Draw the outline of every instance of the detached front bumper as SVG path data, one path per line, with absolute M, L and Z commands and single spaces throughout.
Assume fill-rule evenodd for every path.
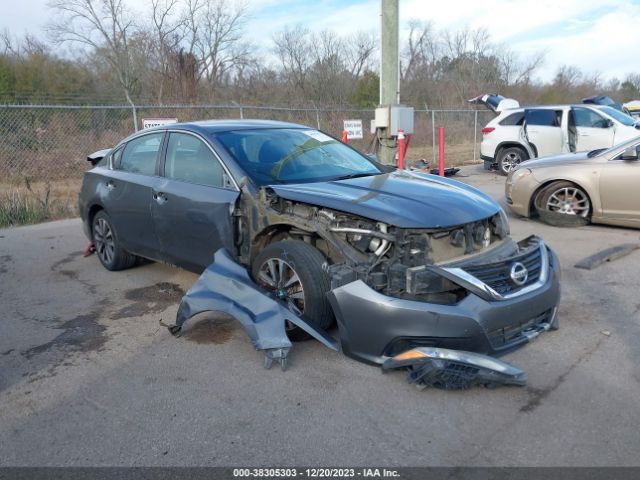
M 539 241 L 546 257 L 543 262 L 546 271 L 535 284 L 509 295 L 499 295 L 487 285 L 471 275 L 467 275 L 459 268 L 443 268 L 443 273 L 469 291 L 468 295 L 455 305 L 445 305 L 395 298 L 380 294 L 359 280 L 333 290 L 328 295 L 337 319 L 343 352 L 350 357 L 373 364 L 382 364 L 389 358 L 411 349 L 419 347 L 436 347 L 494 355 L 501 355 L 522 345 L 549 328 L 557 328 L 556 312 L 560 297 L 560 273 L 558 259 L 552 250 Z

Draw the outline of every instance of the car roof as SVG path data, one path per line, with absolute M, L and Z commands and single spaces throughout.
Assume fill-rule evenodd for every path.
M 501 113 L 513 113 L 522 111 L 530 109 L 557 109 L 569 107 L 574 107 L 602 109 L 606 107 L 612 108 L 606 105 L 588 104 L 564 104 L 550 105 L 546 104 L 544 105 L 531 105 L 523 106 L 515 108 L 506 109 Z
M 284 128 L 291 129 L 310 129 L 311 127 L 299 124 L 268 120 L 255 120 L 234 119 L 230 120 L 207 120 L 161 125 L 151 128 L 140 130 L 121 140 L 114 148 L 123 144 L 139 136 L 158 131 L 173 130 L 183 130 L 198 133 L 205 137 L 212 133 L 216 133 L 241 130 L 270 129 L 280 129 Z
M 199 132 L 203 134 L 225 132 L 237 130 L 258 129 L 296 128 L 294 129 L 310 128 L 310 127 L 298 124 L 268 120 L 254 120 L 234 119 L 232 120 L 206 120 L 165 125 L 161 127 L 156 127 L 159 129 L 181 129 Z

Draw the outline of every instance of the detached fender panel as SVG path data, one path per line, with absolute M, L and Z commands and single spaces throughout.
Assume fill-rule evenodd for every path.
M 239 320 L 249 336 L 255 348 L 260 350 L 279 349 L 289 349 L 291 345 L 285 330 L 285 321 L 289 321 L 305 331 L 332 350 L 339 351 L 336 342 L 327 333 L 292 313 L 253 282 L 245 268 L 235 262 L 226 250 L 220 249 L 215 253 L 214 262 L 202 274 L 183 298 L 177 311 L 176 325 L 169 327 L 172 333 L 177 333 L 189 318 L 206 311 L 219 311 L 227 313 Z

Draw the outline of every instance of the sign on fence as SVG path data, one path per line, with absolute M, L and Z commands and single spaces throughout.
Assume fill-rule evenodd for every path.
M 173 124 L 178 123 L 178 118 L 151 118 L 147 119 L 143 118 L 142 121 L 142 129 L 147 129 L 160 126 Z
M 347 133 L 347 139 L 351 140 L 352 139 L 362 139 L 363 135 L 362 120 L 358 119 L 356 120 L 344 120 L 344 129 Z

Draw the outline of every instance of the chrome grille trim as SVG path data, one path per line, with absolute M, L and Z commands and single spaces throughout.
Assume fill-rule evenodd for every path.
M 545 245 L 543 241 L 539 241 L 538 245 L 540 256 L 540 273 L 537 281 L 528 285 L 506 294 L 502 294 L 493 289 L 491 286 L 459 267 L 441 267 L 438 269 L 447 273 L 446 277 L 462 286 L 469 286 L 482 292 L 494 300 L 500 301 L 512 299 L 532 292 L 540 288 L 546 284 L 549 274 L 549 256 Z

